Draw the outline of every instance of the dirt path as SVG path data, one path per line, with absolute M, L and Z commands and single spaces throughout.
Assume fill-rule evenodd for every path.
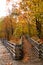
M 23 50 L 25 59 L 27 56 L 30 60 L 31 55 L 30 57 L 32 46 L 29 41 L 24 37 L 26 36 L 23 36 Z

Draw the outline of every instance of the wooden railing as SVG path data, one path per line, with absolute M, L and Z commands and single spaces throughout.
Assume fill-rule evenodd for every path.
M 23 56 L 23 51 L 22 50 L 24 49 L 22 47 L 23 47 L 22 45 L 24 45 L 22 44 L 22 36 L 20 40 L 20 44 L 19 45 L 16 45 L 16 43 L 13 44 L 12 42 L 8 42 L 7 40 L 3 40 L 3 43 L 5 46 L 14 57 L 17 54 L 15 53 L 15 48 L 17 48 L 16 50 L 17 53 L 19 51 L 20 52 L 20 55 L 21 55 L 19 58 L 20 58 L 21 56 Z M 30 44 L 33 46 L 33 50 L 35 52 L 35 55 L 37 55 L 37 57 L 43 59 L 43 44 L 41 44 L 31 38 L 29 36 L 25 36 L 27 40 L 30 42 Z M 18 48 L 20 48 L 18 49 Z M 17 50 L 18 50 L 18 51 Z M 20 51 L 19 51 L 20 50 Z M 22 53 L 21 53 L 22 52 Z
M 8 40 L 3 40 L 3 43 L 8 50 L 11 54 L 11 56 L 14 58 L 12 59 L 18 60 L 23 58 L 23 51 L 22 47 L 23 49 L 22 42 L 22 36 L 19 43 L 20 44 L 17 44 L 12 42 L 6 41 Z
M 26 36 L 27 40 L 30 42 L 33 47 L 33 49 L 35 53 L 35 56 L 36 54 L 39 58 L 43 59 L 43 44 L 39 43 L 28 36 Z

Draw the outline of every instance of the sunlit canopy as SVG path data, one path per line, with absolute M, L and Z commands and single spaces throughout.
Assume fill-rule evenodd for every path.
M 7 10 L 9 6 L 10 10 L 12 9 L 12 3 L 16 3 L 17 2 L 18 3 L 22 1 L 23 0 L 0 0 L 0 17 L 5 16 L 9 13 L 8 12 Z M 7 1 L 8 2 L 9 2 L 7 7 L 6 5 Z

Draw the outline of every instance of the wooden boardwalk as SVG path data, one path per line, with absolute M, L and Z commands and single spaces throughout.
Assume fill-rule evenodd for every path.
M 28 63 L 24 63 L 21 61 L 16 61 L 12 59 L 12 57 L 9 52 L 3 44 L 4 43 L 0 42 L 0 65 L 43 65 L 43 60 L 41 60 L 34 55 L 34 52 L 31 45 L 30 46 L 29 40 L 28 42 L 24 36 L 24 43 L 27 43 L 28 48 L 27 49 L 29 52 L 29 58 Z

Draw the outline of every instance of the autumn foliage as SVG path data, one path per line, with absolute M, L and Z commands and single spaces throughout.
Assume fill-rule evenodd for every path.
M 4 18 L 2 23 L 0 23 L 0 29 L 4 30 L 3 31 L 3 33 L 1 30 L 0 35 L 0 37 L 3 37 L 8 39 L 9 41 L 12 36 L 20 38 L 23 34 L 28 34 L 30 37 L 37 36 L 42 39 L 43 39 L 43 1 L 42 0 L 38 1 L 40 0 L 31 0 L 33 1 L 29 0 L 22 0 L 21 2 L 17 3 L 16 2 L 16 6 L 13 2 L 12 6 L 12 10 L 9 15 Z M 10 2 L 10 0 L 7 0 L 7 2 Z M 40 4 L 41 4 L 41 5 L 40 6 Z M 2 33 L 1 34 L 1 32 L 2 32 Z

